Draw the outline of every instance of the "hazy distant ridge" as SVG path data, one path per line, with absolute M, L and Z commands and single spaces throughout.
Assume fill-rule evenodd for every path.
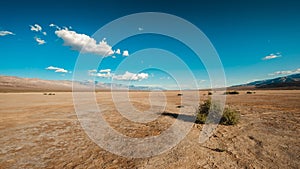
M 0 76 L 0 91 L 3 92 L 16 92 L 43 91 L 72 91 L 72 82 L 76 87 L 76 89 L 83 90 L 88 90 L 92 89 L 95 84 L 95 90 L 110 90 L 111 88 L 117 90 L 128 90 L 126 89 L 133 90 L 164 90 L 163 88 L 155 87 L 139 86 L 129 85 L 110 83 L 105 83 L 89 81 L 83 81 L 81 82 L 77 81 L 73 83 L 72 81 L 68 80 L 45 80 L 34 78 L 23 78 L 12 76 Z

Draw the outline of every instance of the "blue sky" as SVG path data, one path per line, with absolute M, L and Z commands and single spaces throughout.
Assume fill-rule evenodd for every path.
M 72 79 L 74 66 L 79 55 L 80 47 L 76 44 L 66 39 L 72 31 L 76 33 L 75 37 L 80 38 L 83 34 L 90 38 L 100 28 L 106 24 L 120 17 L 139 12 L 162 12 L 172 14 L 187 20 L 203 31 L 209 39 L 217 51 L 224 67 L 228 85 L 244 83 L 258 79 L 271 78 L 293 73 L 300 72 L 300 11 L 300 2 L 287 0 L 283 1 L 273 1 L 269 0 L 259 1 L 215 1 L 188 1 L 137 1 L 133 0 L 123 1 L 50 1 L 28 1 L 24 2 L 14 1 L 1 2 L 0 11 L 0 74 L 32 78 L 53 79 Z M 210 86 L 208 75 L 203 65 L 186 46 L 173 39 L 163 36 L 148 34 L 143 34 L 126 39 L 111 48 L 115 53 L 103 59 L 99 67 L 89 69 L 97 69 L 97 72 L 87 73 L 90 77 L 102 82 L 109 82 L 113 79 L 118 80 L 118 83 L 131 83 L 137 85 L 159 86 L 169 88 L 176 86 L 175 80 L 182 79 L 187 82 L 185 88 L 189 88 L 191 83 L 180 68 L 172 67 L 174 61 L 166 54 L 162 56 L 144 56 L 124 66 L 120 70 L 116 70 L 120 65 L 140 50 L 148 48 L 157 48 L 167 50 L 175 54 L 186 63 L 193 73 L 200 88 L 205 88 Z M 151 61 L 154 57 L 157 63 L 166 63 L 168 71 L 174 70 L 177 79 L 172 78 L 168 73 L 153 69 L 155 62 L 147 66 L 147 70 L 140 71 L 134 69 L 136 65 L 146 64 L 147 60 Z M 110 37 L 108 35 L 105 40 L 109 48 Z M 129 56 L 123 56 L 123 51 L 128 51 Z M 101 57 L 99 53 L 94 52 L 95 57 Z M 54 26 L 50 27 L 50 23 L 57 25 L 59 29 Z M 142 27 L 136 27 L 137 30 L 147 29 Z M 120 54 L 116 53 L 116 49 L 120 49 Z M 120 32 L 124 28 L 120 24 Z M 98 72 L 105 69 L 111 70 Z

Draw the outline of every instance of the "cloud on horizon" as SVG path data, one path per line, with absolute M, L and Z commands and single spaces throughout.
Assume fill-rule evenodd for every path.
M 54 72 L 59 73 L 71 73 L 63 68 L 56 67 L 52 66 L 50 66 L 44 69 L 49 70 L 54 70 Z
M 269 74 L 269 76 L 280 75 L 287 75 L 291 74 L 300 73 L 300 68 L 299 68 L 295 70 L 287 70 L 281 71 L 277 71 L 273 73 Z
M 137 74 L 126 71 L 123 75 L 115 75 L 114 74 L 113 79 L 123 81 L 140 81 L 146 79 L 148 79 L 149 75 L 146 73 L 137 73 Z
M 55 32 L 56 35 L 60 38 L 64 40 L 64 45 L 69 46 L 74 50 L 76 50 L 85 53 L 91 53 L 105 57 L 109 56 L 115 53 L 113 51 L 111 46 L 106 43 L 105 39 L 104 39 L 98 43 L 97 42 L 96 40 L 84 34 L 80 34 L 74 31 L 68 30 L 66 27 L 65 29 L 57 30 Z
M 111 74 L 111 69 L 103 69 L 98 71 L 95 69 L 91 69 L 93 70 L 88 70 L 89 77 L 90 76 L 105 78 L 111 78 L 115 80 L 124 81 L 140 81 L 146 79 L 148 79 L 149 75 L 146 73 L 132 73 L 128 71 L 127 70 L 124 74 L 116 75 L 112 73 Z
M 12 35 L 16 35 L 12 32 L 8 31 L 0 31 L 0 36 Z

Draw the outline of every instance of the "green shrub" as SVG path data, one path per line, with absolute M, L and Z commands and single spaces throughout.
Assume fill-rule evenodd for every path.
M 200 104 L 198 109 L 197 111 L 195 124 L 196 123 L 204 124 L 206 121 L 210 123 L 218 123 L 214 120 L 219 119 L 220 119 L 219 124 L 226 125 L 233 125 L 238 123 L 239 119 L 239 113 L 235 110 L 229 108 L 225 108 L 222 115 L 222 111 L 219 103 L 212 103 L 210 99 L 208 100 L 207 100 L 202 104 Z M 209 113 L 211 113 L 210 116 L 212 118 L 208 119 L 207 118 Z
M 234 125 L 238 123 L 239 119 L 239 113 L 235 110 L 229 108 L 225 108 L 221 119 L 220 122 L 220 124 L 227 125 Z

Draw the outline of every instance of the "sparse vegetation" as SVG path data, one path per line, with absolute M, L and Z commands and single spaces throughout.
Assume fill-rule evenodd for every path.
M 239 119 L 239 114 L 237 111 L 227 107 L 224 109 L 223 114 L 220 106 L 218 103 L 212 103 L 210 99 L 208 100 L 207 100 L 202 104 L 199 107 L 197 111 L 196 118 L 196 123 L 204 124 L 207 120 L 212 123 L 215 122 L 215 123 L 217 122 L 213 120 L 220 119 L 219 124 L 226 125 L 233 125 L 238 123 Z M 207 119 L 209 113 L 212 113 L 210 119 Z
M 247 91 L 246 94 L 253 94 L 253 92 L 249 91 Z
M 225 108 L 221 119 L 220 122 L 220 124 L 227 125 L 234 125 L 238 123 L 239 119 L 239 113 L 235 110 L 229 108 Z
M 228 95 L 232 95 L 239 94 L 239 92 L 237 91 L 227 91 L 223 94 Z
M 183 94 L 182 93 L 178 93 L 177 96 L 182 96 Z
M 212 95 L 212 92 L 208 92 L 208 95 Z

